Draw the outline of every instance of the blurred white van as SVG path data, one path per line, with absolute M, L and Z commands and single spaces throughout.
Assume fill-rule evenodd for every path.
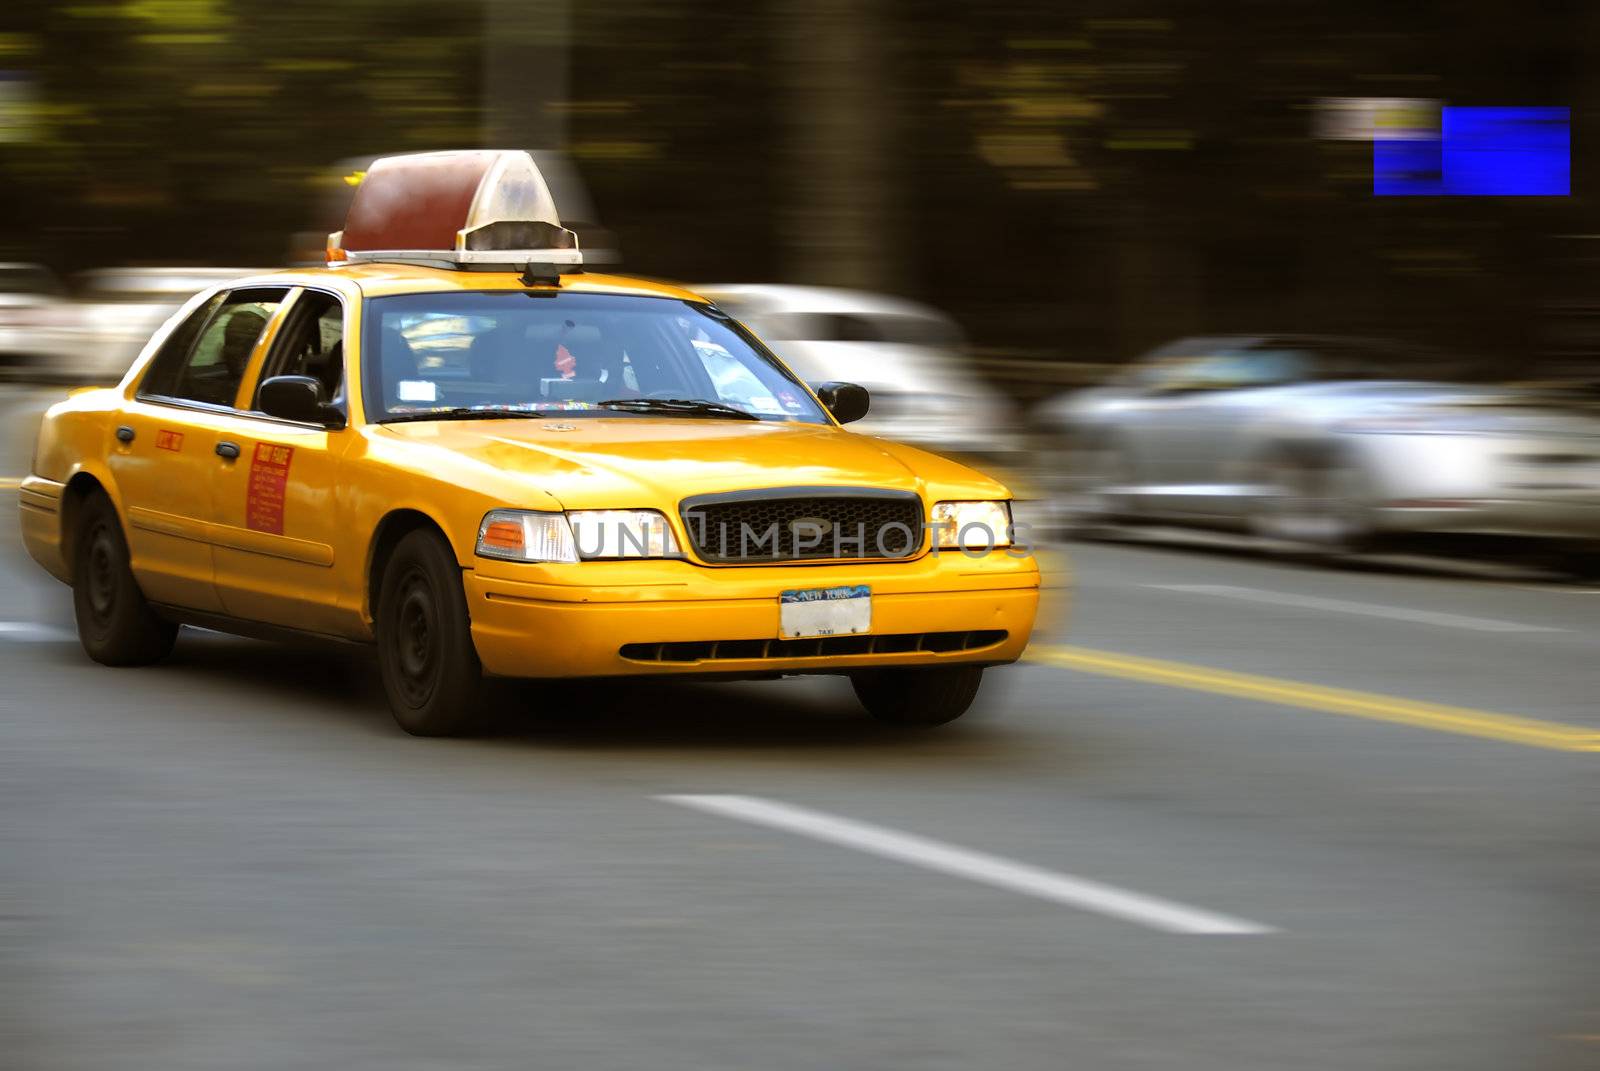
M 692 290 L 709 298 L 756 333 L 808 384 L 836 380 L 861 384 L 872 394 L 870 414 L 850 429 L 1007 469 L 1019 462 L 1022 443 L 1012 405 L 972 370 L 959 329 L 945 316 L 926 306 L 882 295 L 842 289 L 770 284 L 693 284 Z

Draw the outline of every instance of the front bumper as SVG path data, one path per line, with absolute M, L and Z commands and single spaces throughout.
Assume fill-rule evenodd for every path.
M 23 543 L 30 556 L 52 575 L 65 582 L 70 582 L 70 569 L 63 540 L 63 530 L 61 514 L 65 485 L 30 474 L 22 480 L 18 490 L 19 516 Z
M 838 673 L 860 668 L 961 663 L 998 664 L 1018 660 L 1027 644 L 1039 601 L 1039 572 L 1033 560 L 997 551 L 975 558 L 953 551 L 905 562 L 709 568 L 684 561 L 596 562 L 557 566 L 480 562 L 464 576 L 474 642 L 485 669 L 495 675 L 538 678 L 688 674 Z M 871 635 L 893 637 L 1003 632 L 1005 637 L 976 636 L 981 645 L 963 649 L 890 649 L 860 654 L 768 643 L 757 657 L 715 657 L 695 645 L 722 644 L 717 653 L 747 651 L 737 641 L 769 641 L 778 638 L 780 591 L 860 584 L 873 589 Z M 624 645 L 682 645 L 672 659 L 627 657 Z
M 1529 436 L 1365 435 L 1351 437 L 1376 485 L 1372 488 L 1374 527 L 1387 532 L 1463 533 L 1600 540 L 1600 444 L 1584 439 Z

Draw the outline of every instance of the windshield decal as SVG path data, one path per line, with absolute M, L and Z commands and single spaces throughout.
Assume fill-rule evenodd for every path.
M 431 381 L 421 380 L 400 380 L 397 385 L 397 396 L 401 402 L 437 402 L 437 385 Z

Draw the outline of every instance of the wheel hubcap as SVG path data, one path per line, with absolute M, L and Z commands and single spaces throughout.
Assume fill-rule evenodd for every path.
M 114 609 L 117 588 L 115 561 L 113 550 L 104 528 L 99 528 L 92 534 L 89 555 L 87 577 L 90 609 L 97 620 L 103 621 L 109 617 Z
M 400 686 L 408 702 L 416 707 L 424 704 L 431 695 L 435 686 L 439 663 L 437 620 L 432 592 L 425 578 L 417 571 L 407 575 L 400 586 L 394 625 L 393 648 Z
M 1354 527 L 1346 504 L 1341 498 L 1342 488 L 1336 473 L 1317 469 L 1282 466 L 1274 471 L 1271 484 L 1275 489 L 1267 505 L 1268 535 L 1308 546 L 1327 548 L 1341 547 L 1350 539 Z

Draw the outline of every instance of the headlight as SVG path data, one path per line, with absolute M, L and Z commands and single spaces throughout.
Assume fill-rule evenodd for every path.
M 573 563 L 578 560 L 573 534 L 566 515 L 560 513 L 513 510 L 492 510 L 481 521 L 475 553 L 484 557 L 516 561 Z
M 656 510 L 596 510 L 569 512 L 566 516 L 570 522 L 579 556 L 584 559 L 677 557 L 681 554 L 676 539 L 664 515 Z
M 1003 501 L 947 501 L 937 503 L 932 510 L 932 521 L 936 539 L 935 545 L 941 549 L 985 549 L 1011 546 L 1011 518 L 1009 504 Z

